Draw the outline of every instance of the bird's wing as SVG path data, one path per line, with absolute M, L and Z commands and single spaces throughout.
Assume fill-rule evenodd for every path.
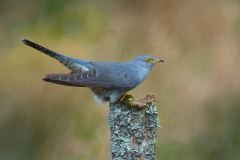
M 102 62 L 90 62 L 91 65 L 98 71 L 100 71 L 100 73 L 105 73 L 103 74 L 107 77 L 109 77 L 111 84 L 111 88 L 120 88 L 128 90 L 130 90 L 136 87 L 139 83 L 138 70 L 129 62 L 120 63 Z
M 87 71 L 75 74 L 49 74 L 45 75 L 45 78 L 43 78 L 44 81 L 58 84 L 70 86 L 74 86 L 85 87 L 85 86 L 92 87 L 111 88 L 111 82 L 109 78 L 103 73 L 98 72 L 96 69 L 92 69 Z
M 69 57 L 53 51 L 46 48 L 35 43 L 30 41 L 23 38 L 21 39 L 23 43 L 40 51 L 51 57 L 55 58 L 57 60 L 69 69 L 74 73 L 78 73 L 86 71 L 90 69 L 92 69 L 91 66 L 90 64 L 89 66 L 89 61 L 73 58 Z
M 129 64 L 127 63 L 120 63 L 98 62 L 90 62 L 91 66 L 92 64 L 93 69 L 83 72 L 75 74 L 47 74 L 43 80 L 49 82 L 63 85 L 74 86 L 78 86 L 82 87 L 87 86 L 91 87 L 110 88 L 121 88 L 126 90 L 130 90 L 136 87 L 139 83 L 139 78 L 138 78 L 136 69 Z

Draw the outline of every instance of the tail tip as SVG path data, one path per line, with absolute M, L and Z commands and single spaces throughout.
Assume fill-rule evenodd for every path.
M 20 40 L 24 43 L 26 43 L 26 39 L 24 38 L 23 38 Z

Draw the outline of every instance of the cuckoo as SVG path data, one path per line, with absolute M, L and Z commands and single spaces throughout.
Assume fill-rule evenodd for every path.
M 22 42 L 27 45 L 36 49 L 57 60 L 69 69 L 72 72 L 68 74 L 46 74 L 42 81 L 58 84 L 61 85 L 79 87 L 89 87 L 94 94 L 95 101 L 102 105 L 103 103 L 108 102 L 113 103 L 119 100 L 121 101 L 127 92 L 137 87 L 140 83 L 144 81 L 153 67 L 157 62 L 164 62 L 163 60 L 155 58 L 151 56 L 147 55 L 142 55 L 133 60 L 129 62 L 116 63 L 110 62 L 99 62 L 73 58 L 64 55 L 53 51 L 46 48 L 28 40 L 21 38 Z

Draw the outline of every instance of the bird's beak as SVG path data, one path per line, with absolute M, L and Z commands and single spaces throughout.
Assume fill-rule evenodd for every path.
M 152 63 L 163 62 L 164 62 L 164 61 L 160 59 L 156 59 L 155 61 L 152 61 Z

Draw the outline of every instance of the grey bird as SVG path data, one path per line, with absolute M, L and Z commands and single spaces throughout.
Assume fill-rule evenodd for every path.
M 147 55 L 143 55 L 138 57 L 132 61 L 128 62 L 119 63 L 107 62 L 96 62 L 73 58 L 66 56 L 48 49 L 44 47 L 23 38 L 20 40 L 25 44 L 38 50 L 56 59 L 70 70 L 72 72 L 68 74 L 46 74 L 42 81 L 44 81 L 62 85 L 80 87 L 89 87 L 94 94 L 94 100 L 101 105 L 106 102 L 114 103 L 119 100 L 121 101 L 128 91 L 133 89 L 139 85 L 148 75 L 154 65 L 158 62 L 164 62 L 163 60 L 155 58 L 151 56 Z

